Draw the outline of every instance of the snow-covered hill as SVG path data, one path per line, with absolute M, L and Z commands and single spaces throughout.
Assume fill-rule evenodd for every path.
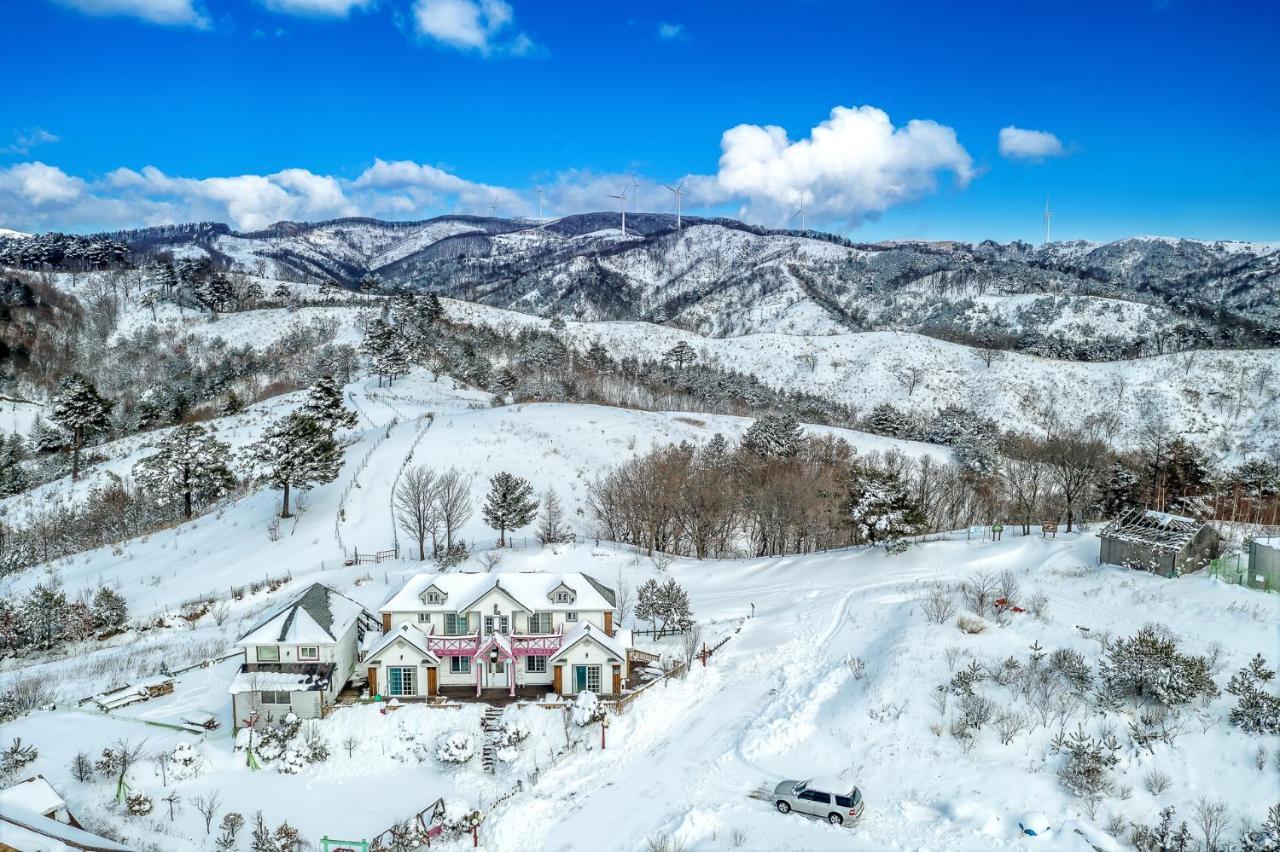
M 210 514 L 117 546 L 62 560 L 54 567 L 71 597 L 108 583 L 126 594 L 132 612 L 154 626 L 144 633 L 73 646 L 65 656 L 33 664 L 0 662 L 0 689 L 32 676 L 53 685 L 58 707 L 6 723 L 6 737 L 20 737 L 41 753 L 27 771 L 41 773 L 69 798 L 73 811 L 158 848 L 203 848 L 209 841 L 195 807 L 181 807 L 171 822 L 160 799 L 172 791 L 182 802 L 219 790 L 223 808 L 250 816 L 261 808 L 271 825 L 287 820 L 307 837 L 368 838 L 440 797 L 487 811 L 479 838 L 490 851 L 601 849 L 600 826 L 609 825 L 609 848 L 636 850 L 665 834 L 693 849 L 1023 848 L 1016 826 L 1024 811 L 1048 815 L 1053 831 L 1044 848 L 1119 850 L 1127 822 L 1149 824 L 1170 803 L 1189 819 L 1198 798 L 1223 799 L 1233 828 L 1238 818 L 1258 822 L 1280 790 L 1268 762 L 1276 739 L 1249 736 L 1224 720 L 1234 698 L 1223 695 L 1188 714 L 1174 744 L 1156 743 L 1151 753 L 1125 746 L 1113 773 L 1116 793 L 1092 808 L 1065 789 L 1056 775 L 1066 759 L 1050 745 L 1056 723 L 1040 721 L 1010 690 L 984 683 L 996 704 L 1028 718 L 1006 745 L 988 722 L 969 746 L 949 734 L 960 698 L 951 698 L 940 714 L 934 695 L 971 661 L 996 667 L 1013 656 L 1021 665 L 1038 649 L 1081 653 L 1093 672 L 1100 652 L 1099 638 L 1129 635 L 1150 621 L 1170 625 L 1187 653 L 1216 655 L 1220 683 L 1259 650 L 1271 655 L 1280 642 L 1280 600 L 1199 576 L 1170 580 L 1098 565 L 1095 531 L 1045 538 L 1007 536 L 1002 543 L 959 535 L 916 545 L 903 556 L 859 548 L 806 557 L 662 563 L 591 538 L 580 507 L 586 481 L 648 445 L 742 430 L 741 419 L 554 404 L 488 408 L 483 395 L 416 371 L 389 389 L 365 379 L 346 388 L 361 418 L 337 481 L 314 490 L 273 541 L 267 527 L 279 496 L 257 491 Z M 114 683 L 217 655 L 267 610 L 317 579 L 375 609 L 422 565 L 409 557 L 376 565 L 342 566 L 344 551 L 389 548 L 396 535 L 389 510 L 398 471 L 408 458 L 438 467 L 458 466 L 482 485 L 498 469 L 530 477 L 535 489 L 556 488 L 583 545 L 538 548 L 520 531 L 498 570 L 583 571 L 611 585 L 674 577 L 687 591 L 708 643 L 729 638 L 706 667 L 647 692 L 612 722 L 605 751 L 588 744 L 565 749 L 565 723 L 561 712 L 534 707 L 507 710 L 532 732 L 512 763 L 493 776 L 474 763 L 450 769 L 406 751 L 405 740 L 433 741 L 451 731 L 479 731 L 480 711 L 407 706 L 389 715 L 369 706 L 337 710 L 319 726 L 329 760 L 296 773 L 253 772 L 233 749 L 227 688 L 238 661 L 181 674 L 174 694 L 105 715 L 74 701 Z M 96 754 L 117 739 L 145 741 L 148 753 L 190 742 L 204 761 L 195 777 L 161 781 L 151 763 L 139 763 L 129 783 L 153 796 L 162 819 L 129 818 L 114 810 L 112 782 L 72 780 L 69 767 L 78 750 Z M 1020 600 L 1043 593 L 1040 617 L 1019 612 L 1006 625 L 967 635 L 953 619 L 929 624 L 919 598 L 980 572 L 1011 571 Z M 785 778 L 838 776 L 862 789 L 869 811 L 854 829 L 778 814 L 769 800 L 751 797 Z M 281 397 L 219 422 L 219 433 L 237 446 L 296 399 Z M 208 712 L 225 724 L 206 736 L 166 728 L 191 711 Z M 123 471 L 141 453 L 140 441 L 109 448 L 104 470 Z M 1078 706 L 1061 725 L 1095 734 L 1104 722 Z M 34 570 L 4 580 L 0 592 L 12 598 L 44 578 Z M 189 624 L 176 613 L 197 598 L 226 601 Z M 477 517 L 462 531 L 483 547 L 494 537 Z M 36 496 L 78 493 L 103 472 L 94 470 L 72 493 L 64 480 Z M 890 446 L 882 439 L 841 432 L 864 451 Z M 1171 777 L 1171 787 L 1157 796 L 1146 789 L 1154 770 Z M 288 578 L 281 588 L 227 592 L 268 578 Z M 908 453 L 933 452 L 929 447 L 895 444 Z M 1264 770 L 1255 766 L 1258 747 L 1264 747 Z
M 1210 344 L 1273 343 L 1280 339 L 1280 246 L 1268 243 L 1218 242 L 1142 237 L 1101 244 L 1066 241 L 1036 248 L 1026 244 L 900 242 L 864 245 L 813 232 L 772 232 L 728 220 L 688 219 L 678 232 L 671 217 L 649 214 L 628 217 L 628 236 L 621 236 L 616 214 L 587 214 L 546 223 L 456 216 L 404 224 L 351 218 L 313 224 L 285 222 L 259 232 L 240 234 L 221 226 L 152 229 L 121 234 L 137 256 L 206 254 L 237 269 L 278 277 L 351 284 L 371 272 L 390 285 L 421 288 L 501 307 L 588 320 L 649 320 L 717 336 L 769 332 L 820 334 L 889 329 L 920 331 L 944 338 L 993 343 L 1029 352 L 1093 360 L 1162 352 Z

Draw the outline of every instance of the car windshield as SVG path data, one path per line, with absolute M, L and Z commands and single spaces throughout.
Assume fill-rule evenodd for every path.
M 797 794 L 802 793 L 808 788 L 808 782 L 798 782 L 793 791 Z

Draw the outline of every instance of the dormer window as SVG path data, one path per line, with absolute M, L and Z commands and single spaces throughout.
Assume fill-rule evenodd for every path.
M 438 605 L 441 603 L 441 595 L 437 592 L 429 592 L 427 595 L 427 604 Z
M 570 603 L 570 594 L 565 591 L 560 591 L 556 593 L 556 603 Z
M 431 585 L 421 594 L 421 599 L 426 605 L 437 606 L 442 605 L 446 602 L 448 595 L 435 585 Z
M 562 583 L 554 588 L 549 597 L 552 602 L 556 604 L 573 604 L 576 598 L 576 594 L 573 589 Z

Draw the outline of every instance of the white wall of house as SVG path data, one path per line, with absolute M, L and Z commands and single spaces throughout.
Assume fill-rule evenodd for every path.
M 596 692 L 613 693 L 613 664 L 620 664 L 620 674 L 625 679 L 627 675 L 625 659 L 620 659 L 603 646 L 589 638 L 583 638 L 554 662 L 563 666 L 562 683 L 562 695 L 576 695 L 578 691 L 575 675 L 575 668 L 581 666 L 599 666 L 599 686 Z

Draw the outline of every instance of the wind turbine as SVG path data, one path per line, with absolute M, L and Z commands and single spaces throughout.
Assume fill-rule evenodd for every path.
M 1045 237 L 1044 241 L 1045 245 L 1049 244 L 1050 240 L 1051 218 L 1053 214 L 1050 208 L 1049 198 L 1049 194 L 1046 192 L 1046 202 L 1043 215 L 1045 230 Z
M 539 220 L 543 220 L 543 203 L 544 191 L 541 187 L 537 188 L 538 204 L 538 216 Z
M 638 207 L 639 201 L 639 191 L 640 183 L 633 174 L 631 181 L 633 188 L 633 211 L 637 216 L 639 211 Z
M 790 217 L 789 222 L 794 221 L 798 216 L 800 220 L 800 229 L 801 231 L 805 230 L 805 208 L 804 203 L 802 200 L 797 211 Z
M 497 207 L 496 203 L 491 203 L 490 207 L 493 218 L 497 218 Z
M 663 186 L 674 193 L 676 212 L 677 220 L 677 230 L 681 230 L 681 198 L 683 183 L 682 181 L 674 187 L 666 185 Z
M 622 234 L 625 238 L 626 233 L 625 228 L 625 211 L 626 189 L 624 188 L 620 194 L 608 194 L 610 198 L 618 199 L 620 203 L 621 215 L 621 228 Z

